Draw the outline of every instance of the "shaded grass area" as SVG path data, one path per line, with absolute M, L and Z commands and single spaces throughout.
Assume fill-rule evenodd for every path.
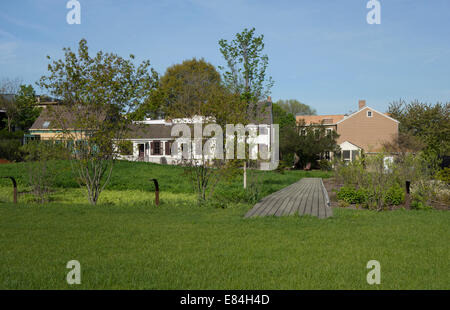
M 449 289 L 450 271 L 449 257 L 450 215 L 445 211 L 397 211 L 378 213 L 372 211 L 335 209 L 333 218 L 322 220 L 311 217 L 295 217 L 243 219 L 243 216 L 250 206 L 241 204 L 227 209 L 201 208 L 186 204 L 167 204 L 157 207 L 146 205 L 104 205 L 94 206 L 78 204 L 66 205 L 54 203 L 46 206 L 1 204 L 0 212 L 0 289 L 26 288 L 31 289 L 118 289 L 122 288 L 133 289 Z M 73 258 L 81 262 L 82 285 L 74 287 L 66 284 L 67 262 Z M 381 286 L 371 286 L 366 283 L 367 261 L 377 259 L 381 264 Z
M 140 196 L 149 197 L 154 190 L 154 186 L 150 179 L 154 178 L 158 180 L 161 193 L 181 194 L 181 199 L 185 195 L 194 194 L 193 186 L 182 167 L 138 162 L 118 161 L 115 165 L 110 183 L 106 187 L 107 191 L 100 196 L 100 203 L 113 201 L 120 195 L 123 199 L 116 199 L 116 203 L 125 203 L 141 202 Z M 71 189 L 80 189 L 68 161 L 54 161 L 50 164 L 54 173 L 53 189 L 55 193 L 51 198 L 57 202 L 69 202 L 82 203 L 88 201 L 85 192 L 79 192 L 73 197 Z M 283 174 L 270 171 L 255 171 L 249 172 L 257 175 L 261 190 L 260 196 L 263 197 L 299 180 L 303 177 L 330 177 L 330 172 L 313 171 L 311 172 L 295 170 L 296 171 L 287 171 Z M 24 202 L 31 202 L 33 196 L 25 194 L 31 189 L 28 185 L 28 172 L 27 163 L 0 164 L 0 176 L 13 176 L 17 179 L 20 196 Z M 230 179 L 224 180 L 217 188 L 217 194 L 231 202 L 240 202 L 244 199 L 243 178 L 242 173 Z M 11 180 L 0 178 L 0 202 L 12 201 L 11 188 Z M 122 194 L 111 194 L 118 191 Z

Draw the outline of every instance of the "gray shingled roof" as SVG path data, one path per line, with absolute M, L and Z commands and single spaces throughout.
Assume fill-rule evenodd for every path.
M 70 127 L 70 123 L 73 119 L 73 114 L 68 112 L 68 111 L 57 106 L 50 108 L 44 108 L 39 116 L 35 121 L 29 130 L 55 129 L 62 129 L 57 125 L 59 121 L 56 121 L 54 115 L 56 114 L 67 122 L 68 127 Z M 44 126 L 45 122 L 49 122 L 48 126 Z
M 33 124 L 30 130 L 59 129 L 57 125 L 58 123 L 54 118 L 55 114 L 67 121 L 66 126 L 70 128 L 70 123 L 73 118 L 73 114 L 58 106 L 53 106 L 55 107 L 43 109 L 40 115 Z M 129 137 L 137 139 L 172 138 L 171 133 L 172 125 L 156 124 L 132 124 L 130 127 Z M 263 105 L 262 112 L 258 113 L 253 121 L 256 124 L 272 124 L 272 102 L 261 102 L 258 104 Z M 43 125 L 47 123 L 48 121 L 48 127 Z
M 129 139 L 157 139 L 159 138 L 164 139 L 168 139 L 172 138 L 171 133 L 172 125 L 156 124 L 131 124 L 130 127 L 130 131 L 127 135 Z

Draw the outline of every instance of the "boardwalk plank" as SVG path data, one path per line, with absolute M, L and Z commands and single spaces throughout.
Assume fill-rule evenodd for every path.
M 276 196 L 271 205 L 270 209 L 267 209 L 266 212 L 262 212 L 261 215 L 269 215 L 267 216 L 273 215 L 276 213 L 277 209 L 281 207 L 286 199 L 289 199 L 290 194 L 294 193 L 296 189 L 295 185 L 298 183 L 294 183 L 296 184 L 291 185 L 289 190 L 283 193 L 283 195 Z
M 321 218 L 325 218 L 326 216 L 326 210 L 327 206 L 325 200 L 325 196 L 323 192 L 322 185 L 322 183 L 320 183 L 319 201 L 319 208 L 318 217 Z
M 299 215 L 310 214 L 310 210 L 312 203 L 312 194 L 314 190 L 314 185 L 312 181 L 307 191 L 305 192 L 305 196 L 302 202 L 301 208 L 299 210 Z
M 305 181 L 306 183 L 306 185 L 301 195 L 299 204 L 296 211 L 294 212 L 298 212 L 299 215 L 302 215 L 304 212 L 306 206 L 306 202 L 308 194 L 312 185 L 311 183 Z
M 297 182 L 286 187 L 261 199 L 253 208 L 246 213 L 245 217 L 270 216 L 277 216 L 290 215 L 298 213 L 300 216 L 306 214 L 312 215 L 321 218 L 325 218 L 332 215 L 332 210 L 327 204 L 327 196 L 324 191 L 323 181 L 319 178 L 303 178 Z
M 311 194 L 311 202 L 309 215 L 317 216 L 318 212 L 318 188 L 316 184 L 316 182 L 314 182 L 314 188 L 312 193 Z
M 308 185 L 308 183 L 304 181 L 302 182 L 301 182 L 299 186 L 298 191 L 295 196 L 296 197 L 291 198 L 291 202 L 290 206 L 288 206 L 286 211 L 286 215 L 291 215 L 296 213 L 300 204 L 303 194 L 304 191 Z

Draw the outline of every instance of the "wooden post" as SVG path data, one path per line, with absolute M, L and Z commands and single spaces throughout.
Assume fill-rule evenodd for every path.
M 246 166 L 246 162 L 244 162 L 244 168 L 243 166 L 244 170 L 243 182 L 243 186 L 245 190 L 247 186 L 247 175 Z
M 159 206 L 159 187 L 157 179 L 150 179 L 154 182 L 155 188 L 155 205 L 158 206 Z
M 405 206 L 408 210 L 410 207 L 410 181 L 406 181 L 406 187 L 405 202 Z

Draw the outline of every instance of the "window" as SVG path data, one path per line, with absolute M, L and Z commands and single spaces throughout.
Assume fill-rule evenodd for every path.
M 50 124 L 50 122 L 48 121 L 46 121 L 44 122 L 42 127 L 44 128 L 48 128 Z
M 326 134 L 327 136 L 331 136 L 332 134 L 332 129 L 328 128 L 326 130 Z
M 372 117 L 372 111 L 367 111 L 367 117 Z
M 153 143 L 154 149 L 154 155 L 160 155 L 161 153 L 161 143 L 160 141 L 156 141 Z
M 166 143 L 165 141 L 165 154 L 167 155 L 171 155 L 172 142 L 171 141 L 167 141 Z
M 262 135 L 267 135 L 268 133 L 268 129 L 269 128 L 265 127 L 260 126 L 259 130 L 259 134 Z
M 325 151 L 324 158 L 324 159 L 329 160 L 330 160 L 330 152 L 329 151 Z
M 343 156 L 343 160 L 350 160 L 350 152 L 352 151 L 348 150 L 345 150 L 342 152 Z

